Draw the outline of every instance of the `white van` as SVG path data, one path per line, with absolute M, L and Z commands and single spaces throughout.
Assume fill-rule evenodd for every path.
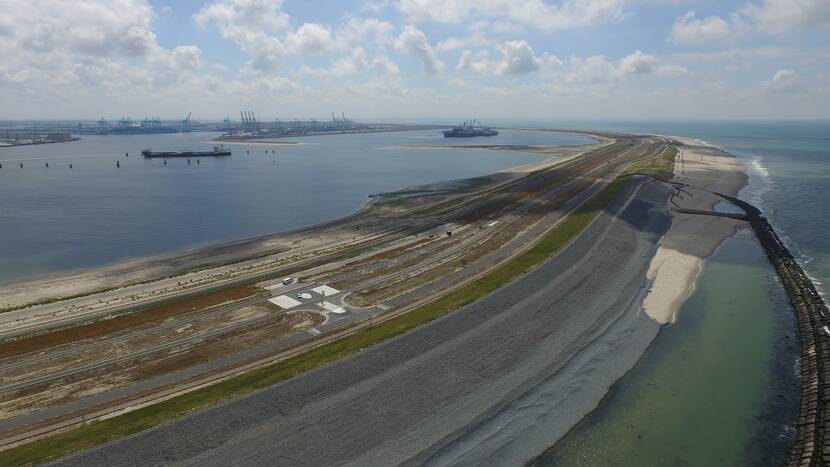
M 284 279 L 283 278 L 282 283 L 284 285 L 286 285 L 290 284 L 294 282 L 294 279 L 290 277 L 288 277 Z

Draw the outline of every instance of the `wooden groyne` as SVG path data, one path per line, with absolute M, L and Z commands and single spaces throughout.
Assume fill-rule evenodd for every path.
M 809 466 L 830 465 L 830 395 L 830 326 L 830 314 L 826 305 L 813 284 L 759 209 L 748 203 L 733 197 L 719 194 L 723 198 L 742 208 L 782 282 L 789 296 L 796 318 L 800 344 L 800 366 L 801 402 L 797 436 L 787 466 Z

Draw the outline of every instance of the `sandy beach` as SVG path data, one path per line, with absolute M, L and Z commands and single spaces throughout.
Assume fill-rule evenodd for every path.
M 745 223 L 733 219 L 682 213 L 675 210 L 671 227 L 663 240 L 649 268 L 648 277 L 652 282 L 651 288 L 644 301 L 643 308 L 650 317 L 661 324 L 672 323 L 676 318 L 677 310 L 693 291 L 696 280 L 701 271 L 704 260 L 713 253 L 721 242 L 736 232 Z M 671 137 L 682 144 L 675 165 L 675 177 L 673 181 L 683 184 L 671 199 L 671 207 L 701 210 L 715 210 L 715 206 L 724 200 L 712 192 L 735 195 L 746 185 L 748 179 L 742 163 L 733 156 L 713 147 L 689 138 Z

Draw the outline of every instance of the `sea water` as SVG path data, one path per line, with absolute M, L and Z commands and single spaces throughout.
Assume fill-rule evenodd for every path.
M 663 328 L 653 344 L 634 368 L 613 387 L 600 406 L 551 449 L 535 461 L 541 466 L 700 466 L 781 465 L 795 433 L 799 397 L 795 360 L 797 341 L 786 299 L 758 241 L 747 231 L 725 241 L 708 262 L 695 291 L 681 309 L 678 323 Z
M 82 136 L 81 141 L 0 149 L 0 283 L 8 283 L 71 270 L 110 264 L 125 259 L 155 255 L 207 244 L 253 237 L 319 223 L 348 214 L 362 207 L 370 194 L 396 190 L 413 185 L 485 175 L 514 166 L 543 160 L 544 156 L 512 151 L 472 150 L 401 150 L 399 146 L 428 146 L 468 144 L 529 144 L 576 145 L 594 142 L 581 135 L 503 130 L 497 137 L 470 139 L 445 139 L 438 130 L 413 131 L 286 138 L 301 144 L 231 145 L 232 157 L 177 159 L 142 159 L 140 150 L 210 150 L 215 133 L 188 133 L 153 135 Z
M 678 321 L 664 328 L 636 367 L 615 385 L 597 409 L 535 462 L 540 465 L 780 465 L 794 436 L 799 397 L 796 358 L 798 349 L 791 308 L 755 237 L 744 233 L 726 241 L 705 265 L 695 292 L 680 311 Z M 694 137 L 735 154 L 746 166 L 750 183 L 739 195 L 761 208 L 821 291 L 826 291 L 830 285 L 830 220 L 826 215 L 830 201 L 830 122 L 627 122 L 557 122 L 563 126 Z

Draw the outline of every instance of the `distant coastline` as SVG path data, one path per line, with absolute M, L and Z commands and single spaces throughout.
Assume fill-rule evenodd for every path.
M 73 138 L 59 140 L 39 141 L 27 143 L 0 144 L 0 148 L 11 147 L 30 146 L 47 144 L 62 143 L 67 142 L 78 141 L 82 139 L 79 137 L 71 137 Z

